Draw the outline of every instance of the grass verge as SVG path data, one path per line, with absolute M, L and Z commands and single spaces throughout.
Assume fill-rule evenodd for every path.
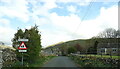
M 55 57 L 57 56 L 44 56 L 44 58 L 41 58 L 37 59 L 35 63 L 28 65 L 31 67 L 41 67 L 45 64 L 44 63 Z
M 42 56 L 40 57 L 39 58 L 35 60 L 36 61 L 32 63 L 28 63 L 24 61 L 24 66 L 21 65 L 23 64 L 19 61 L 16 61 L 14 64 L 13 63 L 11 67 L 42 67 L 43 64 L 53 58 L 57 56 Z

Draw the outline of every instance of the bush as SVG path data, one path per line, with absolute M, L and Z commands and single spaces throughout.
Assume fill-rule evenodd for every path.
M 69 47 L 68 50 L 68 54 L 77 52 L 77 49 L 74 47 Z

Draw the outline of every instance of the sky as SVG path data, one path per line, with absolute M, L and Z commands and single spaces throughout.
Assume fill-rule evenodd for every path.
M 8 45 L 11 45 L 12 43 L 11 41 L 18 29 L 18 28 L 25 29 L 29 29 L 36 24 L 36 25 L 40 26 L 38 28 L 41 33 L 41 43 L 43 47 L 47 47 L 48 46 L 59 42 L 72 40 L 79 39 L 88 39 L 92 37 L 97 35 L 100 32 L 106 29 L 107 28 L 113 28 L 117 30 L 118 28 L 118 1 L 120 0 L 0 0 L 0 41 L 1 41 Z

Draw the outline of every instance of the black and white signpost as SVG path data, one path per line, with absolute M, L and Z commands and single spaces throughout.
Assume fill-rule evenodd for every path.
M 22 67 L 23 65 L 23 60 L 24 56 L 23 58 L 23 52 L 27 52 L 27 48 L 24 42 L 28 42 L 28 39 L 19 39 L 17 40 L 21 42 L 21 43 L 19 47 L 18 48 L 19 50 L 18 51 L 22 53 Z

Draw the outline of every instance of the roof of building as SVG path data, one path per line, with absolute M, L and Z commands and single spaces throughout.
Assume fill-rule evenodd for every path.
M 119 48 L 120 47 L 120 43 L 99 43 L 97 47 L 98 48 Z

